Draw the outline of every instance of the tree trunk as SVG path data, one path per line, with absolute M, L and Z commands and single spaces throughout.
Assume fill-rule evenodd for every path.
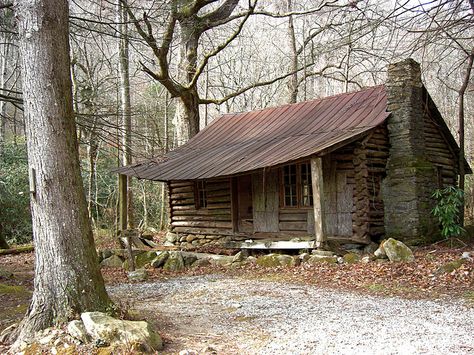
M 173 122 L 176 128 L 176 145 L 179 146 L 185 143 L 200 131 L 199 96 L 196 86 L 185 91 L 177 100 L 175 116 Z M 199 42 L 198 34 L 194 29 L 194 23 L 182 23 L 182 37 L 180 46 L 179 80 L 186 85 L 191 82 L 196 73 L 197 61 L 197 54 Z
M 96 200 L 96 170 L 98 154 L 99 147 L 98 144 L 98 138 L 96 130 L 96 122 L 94 122 L 89 135 L 89 143 L 87 147 L 88 159 L 89 170 L 88 189 L 88 198 L 87 200 L 88 204 L 88 208 L 89 218 L 94 222 L 94 212 L 93 214 L 94 207 L 94 203 Z
M 176 146 L 179 146 L 185 143 L 191 138 L 199 132 L 199 127 L 200 121 L 198 97 L 197 90 L 193 90 L 193 93 L 186 93 L 186 95 L 177 99 L 175 116 L 173 122 L 176 128 Z
M 474 61 L 474 49 L 473 47 L 467 59 L 467 67 L 463 81 L 463 82 L 459 91 L 458 119 L 459 133 L 459 145 L 460 149 L 459 154 L 459 187 L 463 192 L 465 189 L 465 135 L 464 102 L 464 96 L 470 80 L 471 74 L 472 69 Z M 462 227 L 464 224 L 464 201 L 460 210 L 460 223 Z
M 9 56 L 9 35 L 5 34 L 2 35 L 2 31 L 0 31 L 0 42 L 3 46 L 3 53 L 0 54 L 1 65 L 0 66 L 0 89 L 5 89 L 8 75 L 7 70 L 7 64 Z M 0 101 L 0 158 L 3 154 L 5 142 L 6 124 L 6 102 L 1 100 Z
M 128 23 L 128 18 L 126 10 L 126 4 L 122 4 L 122 0 L 117 0 L 117 17 L 119 41 L 118 45 L 119 61 L 119 66 L 118 70 L 119 74 L 120 100 L 121 114 L 122 120 L 121 124 L 122 132 L 122 161 L 123 165 L 128 165 L 132 164 L 132 151 L 131 147 L 132 143 L 131 134 L 132 127 L 131 112 L 130 86 L 129 63 L 129 54 Z M 129 229 L 134 228 L 132 182 L 130 176 L 127 179 L 127 225 Z
M 23 92 L 30 178 L 32 221 L 36 254 L 34 288 L 31 304 L 25 317 L 20 326 L 20 334 L 15 345 L 30 338 L 35 332 L 78 316 L 81 312 L 97 310 L 105 311 L 111 303 L 104 286 L 92 235 L 80 171 L 72 98 L 69 50 L 68 2 L 64 0 L 20 0 L 16 3 L 22 71 Z
M 298 58 L 295 31 L 293 17 L 291 14 L 288 18 L 288 33 L 290 44 L 291 53 L 290 51 L 291 58 L 291 62 L 290 71 L 294 72 L 289 78 L 287 85 L 289 94 L 288 99 L 288 103 L 296 103 L 298 94 L 298 76 L 297 72 L 298 66 Z M 292 4 L 292 0 L 287 0 L 287 11 L 290 12 L 293 10 Z

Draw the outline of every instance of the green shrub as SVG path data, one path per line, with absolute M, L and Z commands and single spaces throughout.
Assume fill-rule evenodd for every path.
M 460 235 L 465 231 L 460 224 L 460 215 L 463 204 L 464 192 L 460 189 L 454 186 L 449 186 L 443 189 L 437 189 L 431 196 L 438 201 L 434 209 L 433 207 L 432 214 L 439 219 L 438 220 L 442 228 L 441 232 L 444 237 L 455 237 Z

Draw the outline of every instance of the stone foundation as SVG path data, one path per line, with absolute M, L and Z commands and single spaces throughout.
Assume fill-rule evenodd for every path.
M 207 246 L 223 246 L 229 239 L 229 237 L 220 235 L 214 235 L 192 234 L 177 234 L 168 232 L 166 236 L 166 242 L 184 248 L 193 248 Z

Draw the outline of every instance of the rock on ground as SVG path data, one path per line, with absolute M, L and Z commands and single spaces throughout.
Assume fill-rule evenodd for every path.
M 147 322 L 141 321 L 129 321 L 116 319 L 101 312 L 86 312 L 81 314 L 81 319 L 87 334 L 94 342 L 113 345 L 123 345 L 131 347 L 138 344 L 140 349 L 147 351 L 161 350 L 163 346 L 161 338 L 151 327 Z
M 396 240 L 392 238 L 388 238 L 383 244 L 383 248 L 388 258 L 391 262 L 411 262 L 415 260 L 413 253 L 410 248 L 400 241 Z

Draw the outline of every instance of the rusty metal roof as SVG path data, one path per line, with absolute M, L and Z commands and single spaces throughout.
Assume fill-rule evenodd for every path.
M 242 113 L 226 114 L 218 118 L 182 146 L 164 156 L 117 169 L 119 173 L 144 179 L 163 181 L 176 180 L 190 180 L 226 176 L 282 164 L 325 152 L 332 147 L 350 142 L 384 122 L 388 116 L 386 95 L 384 86 L 374 86 L 360 91 L 271 108 Z

